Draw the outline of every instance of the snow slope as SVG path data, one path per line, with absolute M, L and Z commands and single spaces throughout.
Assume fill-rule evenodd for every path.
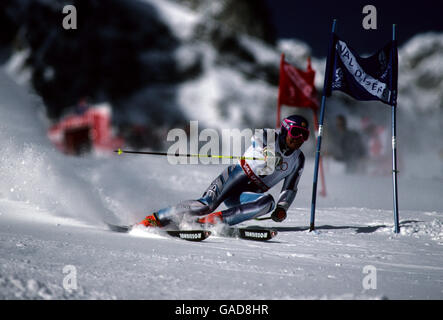
M 318 199 L 316 215 L 317 232 L 308 233 L 313 162 L 308 161 L 296 201 L 290 209 L 288 219 L 280 224 L 272 222 L 249 222 L 244 225 L 274 226 L 280 233 L 274 242 L 261 243 L 213 236 L 200 244 L 169 238 L 156 231 L 137 230 L 129 235 L 110 232 L 103 221 L 129 223 L 141 220 L 149 212 L 185 199 L 198 197 L 224 166 L 220 165 L 171 165 L 163 158 L 125 155 L 91 156 L 80 158 L 67 157 L 56 152 L 45 137 L 45 121 L 39 112 L 42 103 L 33 95 L 17 85 L 1 70 L 0 75 L 0 140 L 2 147 L 0 160 L 0 299 L 356 299 L 443 299 L 443 202 L 441 195 L 443 180 L 439 174 L 421 177 L 406 175 L 399 178 L 401 234 L 392 233 L 393 221 L 390 177 L 345 176 L 337 163 L 330 163 L 326 166 L 328 197 Z M 376 289 L 364 289 L 365 266 L 374 266 L 377 272 Z M 76 269 L 77 289 L 63 289 L 67 265 Z

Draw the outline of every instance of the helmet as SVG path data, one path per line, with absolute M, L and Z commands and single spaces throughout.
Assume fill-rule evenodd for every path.
M 309 130 L 309 124 L 307 120 L 303 117 L 299 115 L 292 115 L 282 120 L 281 125 L 280 136 L 285 139 L 288 134 L 294 138 L 302 137 L 304 141 L 308 140 L 310 131 Z

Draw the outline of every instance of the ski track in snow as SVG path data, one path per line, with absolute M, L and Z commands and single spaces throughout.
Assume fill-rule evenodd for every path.
M 0 73 L 0 110 L 2 117 L 0 124 L 0 140 L 5 150 L 0 157 L 0 299 L 292 299 L 443 299 L 443 201 L 440 194 L 443 184 L 442 177 L 423 179 L 399 176 L 401 234 L 394 234 L 390 177 L 347 176 L 333 171 L 326 172 L 328 197 L 318 199 L 315 232 L 308 232 L 313 162 L 309 157 L 299 187 L 299 193 L 284 223 L 250 221 L 242 225 L 273 226 L 280 232 L 272 242 L 257 242 L 213 236 L 203 242 L 195 243 L 169 237 L 157 231 L 136 230 L 127 235 L 108 231 L 104 221 L 124 224 L 137 222 L 156 209 L 199 196 L 224 167 L 195 165 L 171 166 L 161 157 L 105 156 L 92 155 L 82 158 L 71 158 L 57 153 L 44 137 L 44 125 L 37 120 L 36 100 L 12 82 L 4 73 Z M 364 266 L 374 266 L 377 271 L 377 289 L 364 289 Z M 70 290 L 63 288 L 66 266 L 75 266 L 78 288 Z M 271 193 L 277 198 L 279 190 L 277 186 Z M 27 127 L 17 126 L 17 118 Z
M 337 223 L 341 220 L 337 214 L 324 217 L 325 223 L 318 224 L 316 233 L 308 233 L 300 213 L 308 213 L 309 209 L 297 209 L 290 212 L 291 218 L 283 225 L 271 223 L 280 233 L 273 241 L 264 243 L 214 236 L 200 243 L 189 242 L 169 237 L 157 231 L 138 230 L 128 235 L 111 232 L 102 227 L 88 227 L 59 223 L 38 222 L 34 223 L 22 222 L 3 213 L 0 231 L 2 270 L 0 280 L 2 284 L 2 298 L 61 299 L 377 299 L 442 298 L 442 240 L 436 237 L 435 218 L 422 224 L 417 232 L 408 231 L 394 236 L 388 220 L 371 226 L 350 223 L 345 225 Z M 63 289 L 63 269 L 67 264 L 77 267 L 79 289 L 70 293 Z M 372 265 L 377 268 L 377 290 L 363 290 L 363 266 Z M 417 223 L 406 217 L 402 220 L 402 230 L 416 230 Z M 364 210 L 365 215 L 377 215 L 377 210 Z M 433 230 L 426 233 L 419 230 Z M 410 212 L 414 217 L 417 212 Z

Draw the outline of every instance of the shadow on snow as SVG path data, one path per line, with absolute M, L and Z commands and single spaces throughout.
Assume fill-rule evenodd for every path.
M 382 224 L 384 225 L 368 226 L 338 226 L 328 225 L 316 226 L 314 230 L 334 230 L 351 229 L 355 229 L 355 233 L 372 233 L 376 232 L 379 228 L 388 228 L 393 226 Z M 305 231 L 309 230 L 309 227 L 273 227 L 271 228 L 279 232 L 298 232 Z M 417 220 L 406 220 L 400 222 L 400 226 L 405 226 L 412 223 L 424 222 Z M 264 227 L 258 226 L 254 226 L 254 228 L 262 228 Z

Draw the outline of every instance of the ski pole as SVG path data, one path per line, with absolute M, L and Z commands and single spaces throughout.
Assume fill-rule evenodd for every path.
M 265 220 L 272 219 L 272 217 L 270 216 L 266 217 L 259 217 L 254 219 L 260 221 Z
M 251 160 L 261 160 L 265 161 L 265 159 L 263 158 L 250 157 L 238 156 L 225 156 L 221 155 L 199 154 L 184 154 L 160 152 L 138 151 L 123 150 L 119 149 L 118 150 L 114 150 L 114 152 L 118 153 L 120 155 L 124 153 L 131 154 L 138 154 L 153 155 L 166 156 L 185 157 L 189 157 L 210 158 L 226 158 L 230 159 Z

